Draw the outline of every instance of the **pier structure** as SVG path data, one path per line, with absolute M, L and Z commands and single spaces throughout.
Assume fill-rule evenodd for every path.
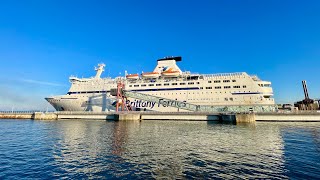
M 109 120 L 118 121 L 146 121 L 155 120 L 178 121 L 212 121 L 232 123 L 253 123 L 257 121 L 276 122 L 320 122 L 320 111 L 301 111 L 281 113 L 276 112 L 268 113 L 219 113 L 197 112 L 139 112 L 135 111 L 127 112 L 100 112 L 58 111 L 56 112 L 0 112 L 0 119 L 22 119 L 45 120 L 52 120 L 75 119 Z

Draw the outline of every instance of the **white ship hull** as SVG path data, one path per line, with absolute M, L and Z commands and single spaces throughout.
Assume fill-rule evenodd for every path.
M 68 95 L 60 96 L 55 96 L 45 99 L 58 111 L 91 111 L 95 112 L 110 111 L 115 111 L 115 108 L 114 103 L 116 99 L 114 98 L 107 98 L 102 94 L 98 96 L 94 96 L 69 98 Z

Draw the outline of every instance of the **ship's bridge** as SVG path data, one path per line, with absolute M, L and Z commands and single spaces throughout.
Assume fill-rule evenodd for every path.
M 273 90 L 271 86 L 271 82 L 267 81 L 260 81 L 256 82 L 257 84 L 260 88 L 260 90 L 263 94 L 264 98 L 271 98 L 269 97 L 273 96 Z
M 70 76 L 69 80 L 71 83 L 80 82 L 87 82 L 91 80 L 92 79 L 85 78 L 81 78 L 81 79 L 77 77 L 73 76 Z

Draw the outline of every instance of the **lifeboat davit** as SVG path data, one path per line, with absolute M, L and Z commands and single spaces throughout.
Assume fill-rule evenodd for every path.
M 178 77 L 180 75 L 180 71 L 176 70 L 169 69 L 169 70 L 162 72 L 161 75 L 165 77 Z
M 147 78 L 157 78 L 161 75 L 157 72 L 145 72 L 147 73 L 142 73 L 142 77 Z
M 137 74 L 129 74 L 125 76 L 127 77 L 125 78 L 130 79 L 139 79 L 139 75 Z

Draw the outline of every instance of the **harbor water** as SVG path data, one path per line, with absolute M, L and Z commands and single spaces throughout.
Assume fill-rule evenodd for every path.
M 259 122 L 252 124 L 235 125 L 231 124 L 221 124 L 214 122 L 186 121 L 182 122 L 174 121 L 150 121 L 122 122 L 93 120 L 70 120 L 48 121 L 18 120 L 0 120 L 0 179 L 84 179 L 204 179 L 265 179 L 289 179 L 293 178 L 304 179 L 320 179 L 320 123 L 281 123 Z

